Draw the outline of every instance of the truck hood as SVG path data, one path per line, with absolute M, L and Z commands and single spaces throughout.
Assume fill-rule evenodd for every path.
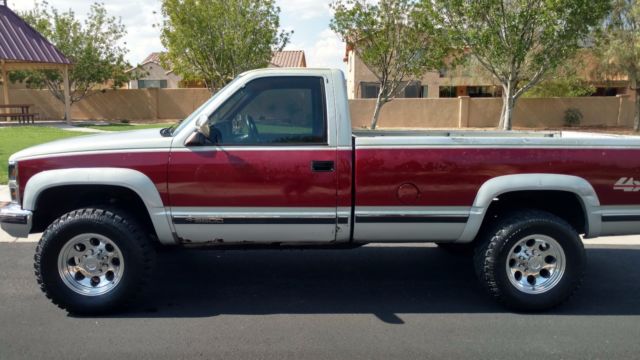
M 163 137 L 160 133 L 160 129 L 146 129 L 144 130 L 138 130 L 122 132 L 113 132 L 82 136 L 59 140 L 31 147 L 20 151 L 12 155 L 9 160 L 16 161 L 23 159 L 40 156 L 70 153 L 118 150 L 129 150 L 170 148 L 173 137 Z

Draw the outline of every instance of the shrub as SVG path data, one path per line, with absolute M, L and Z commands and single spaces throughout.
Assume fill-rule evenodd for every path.
M 570 108 L 565 111 L 564 120 L 564 125 L 569 127 L 578 126 L 582 120 L 583 119 L 583 115 L 579 109 L 575 108 Z

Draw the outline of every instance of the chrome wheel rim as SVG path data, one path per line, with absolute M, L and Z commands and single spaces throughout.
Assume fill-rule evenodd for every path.
M 536 234 L 528 236 L 516 242 L 509 252 L 506 261 L 506 269 L 509 280 L 513 286 L 520 291 L 529 294 L 539 294 L 547 292 L 556 286 L 562 278 L 566 269 L 566 259 L 564 251 L 558 242 L 549 236 Z
M 124 259 L 118 246 L 109 238 L 100 234 L 88 233 L 75 236 L 62 247 L 58 257 L 58 269 L 63 282 L 74 292 L 87 296 L 95 296 L 102 295 L 111 291 L 116 287 L 122 278 L 124 271 Z

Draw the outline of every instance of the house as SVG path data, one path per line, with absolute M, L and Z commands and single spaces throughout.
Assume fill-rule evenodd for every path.
M 284 68 L 299 67 L 306 68 L 306 59 L 304 51 L 298 50 L 285 50 L 283 51 L 275 52 L 272 57 L 272 58 L 268 67 L 279 67 Z
M 449 98 L 462 96 L 479 97 L 502 97 L 502 89 L 497 82 L 491 79 L 486 79 L 466 74 L 455 74 L 445 69 L 441 70 L 426 72 L 421 78 L 407 83 L 401 92 L 397 97 L 402 98 Z M 346 49 L 344 60 L 347 64 L 346 76 L 347 80 L 347 94 L 350 99 L 376 99 L 379 91 L 379 81 L 375 76 L 355 53 L 349 44 Z
M 127 71 L 130 72 L 137 71 L 140 75 L 134 80 L 129 81 L 129 89 L 154 88 L 201 88 L 206 87 L 202 81 L 185 81 L 171 70 L 163 68 L 160 60 L 161 52 L 153 52 L 143 60 L 141 64 Z M 290 51 L 280 51 L 274 53 L 268 67 L 306 67 L 306 60 L 304 51 L 292 50 Z
M 136 79 L 129 81 L 129 89 L 154 88 L 179 88 L 182 78 L 176 74 L 171 70 L 167 70 L 163 68 L 160 60 L 161 52 L 153 52 L 146 57 L 136 68 L 133 68 L 127 71 L 130 72 L 136 71 L 140 76 Z
M 502 97 L 502 88 L 496 80 L 490 79 L 456 70 L 442 69 L 438 71 L 427 71 L 421 78 L 408 83 L 397 97 L 402 98 L 453 98 L 462 96 L 477 97 Z M 349 44 L 346 49 L 344 60 L 347 64 L 347 73 L 346 71 L 348 98 L 353 99 L 376 99 L 379 91 L 379 81 L 355 53 Z M 593 96 L 612 96 L 629 94 L 628 81 L 623 78 L 612 79 L 608 81 L 596 80 L 592 75 L 595 68 L 595 60 L 587 48 L 579 55 L 586 64 L 585 69 L 580 76 L 593 84 L 596 90 Z

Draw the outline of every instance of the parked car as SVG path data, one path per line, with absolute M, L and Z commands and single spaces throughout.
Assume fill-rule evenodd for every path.
M 35 254 L 36 278 L 45 294 L 57 305 L 74 313 L 100 313 L 120 308 L 136 296 L 151 279 L 157 246 L 349 248 L 371 243 L 434 242 L 450 248 L 474 248 L 475 271 L 489 294 L 513 310 L 544 310 L 564 302 L 580 284 L 585 267 L 585 250 L 580 236 L 640 234 L 640 180 L 640 142 L 637 138 L 569 137 L 565 134 L 544 132 L 516 133 L 457 131 L 352 131 L 344 78 L 338 70 L 265 69 L 248 72 L 238 77 L 178 125 L 166 129 L 88 136 L 58 141 L 26 149 L 10 156 L 9 168 L 12 203 L 0 210 L 0 224 L 11 236 L 22 237 L 44 231 Z

